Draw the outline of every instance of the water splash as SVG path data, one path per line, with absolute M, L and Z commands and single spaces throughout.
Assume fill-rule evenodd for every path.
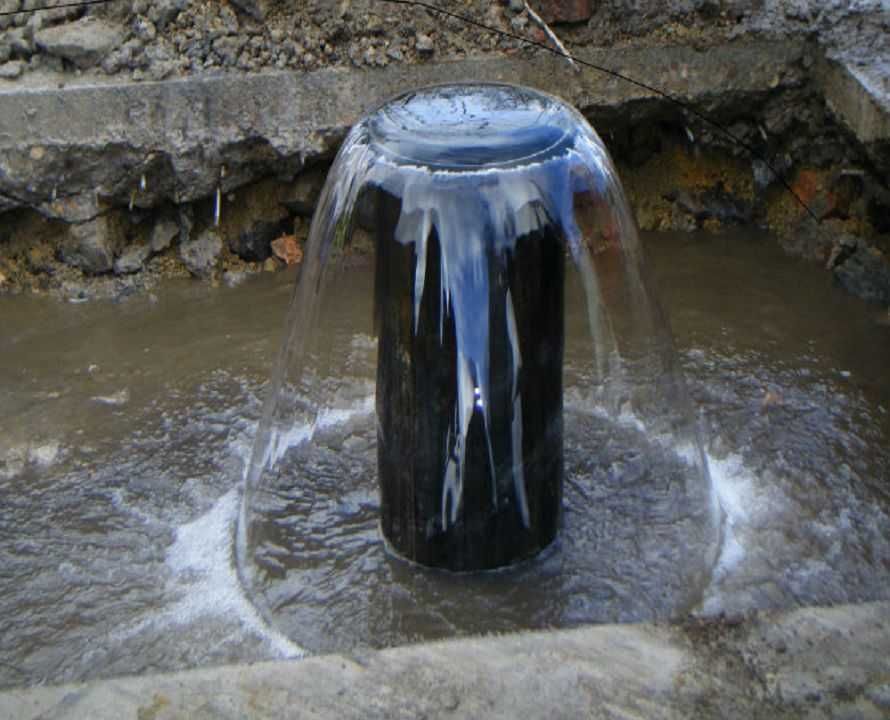
M 563 375 L 570 377 L 589 408 L 599 408 L 616 423 L 622 416 L 641 418 L 646 432 L 670 457 L 671 474 L 682 466 L 682 474 L 660 489 L 697 526 L 678 573 L 699 579 L 709 571 L 719 539 L 721 517 L 682 377 L 677 370 L 669 327 L 650 288 L 636 229 L 615 171 L 601 140 L 580 114 L 546 94 L 507 85 L 451 85 L 411 92 L 387 104 L 354 127 L 341 148 L 319 201 L 247 475 L 238 544 L 239 567 L 247 584 L 260 589 L 264 581 L 254 562 L 270 524 L 260 516 L 275 498 L 287 460 L 279 442 L 297 427 L 315 428 L 318 416 L 331 401 L 322 373 L 311 362 L 327 341 L 317 313 L 336 289 L 351 239 L 358 232 L 371 232 L 376 247 L 377 279 L 375 321 L 380 334 L 377 411 L 380 471 L 398 474 L 421 457 L 433 470 L 432 495 L 409 489 L 383 498 L 384 530 L 388 537 L 404 532 L 407 546 L 453 531 L 477 505 L 493 517 L 511 508 L 518 527 L 527 529 L 544 516 L 540 477 L 562 473 Z M 564 265 L 574 267 L 583 292 L 583 307 L 567 309 L 565 334 L 583 338 L 563 370 L 562 279 Z M 426 353 L 428 377 L 411 380 L 441 390 L 415 395 L 386 378 L 414 378 L 416 353 Z M 406 507 L 407 530 L 386 514 L 392 504 Z M 299 438 L 303 461 L 310 462 L 313 432 Z M 431 421 L 419 421 L 411 408 L 426 403 Z M 561 496 L 557 497 L 550 538 L 556 532 Z M 542 546 L 532 542 L 518 557 L 533 555 Z M 583 326 L 570 327 L 578 316 Z

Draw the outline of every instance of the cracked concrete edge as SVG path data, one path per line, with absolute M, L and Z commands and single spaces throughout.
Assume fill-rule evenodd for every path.
M 209 196 L 216 190 L 223 164 L 227 167 L 221 189 L 226 192 L 263 177 L 291 177 L 312 161 L 331 156 L 347 130 L 362 114 L 388 98 L 413 87 L 453 81 L 503 81 L 528 85 L 558 94 L 591 116 L 639 106 L 641 100 L 659 100 L 657 94 L 590 69 L 579 75 L 570 72 L 562 59 L 554 57 L 519 58 L 486 56 L 460 61 L 414 65 L 394 65 L 378 70 L 326 69 L 310 73 L 275 73 L 194 78 L 164 82 L 18 88 L 0 94 L 0 209 L 14 203 L 39 209 L 45 215 L 78 222 L 94 217 L 104 207 L 127 205 L 142 175 L 148 174 L 148 189 L 136 198 L 137 207 L 154 207 L 164 201 L 185 202 Z M 704 50 L 687 47 L 586 50 L 577 57 L 650 81 L 684 101 L 711 103 L 805 83 L 802 59 L 808 48 L 803 43 L 742 41 Z
M 890 68 L 890 59 L 876 58 L 871 65 L 862 65 L 837 59 L 821 59 L 814 75 L 827 105 L 836 118 L 854 134 L 878 167 L 890 168 L 890 84 L 887 73 Z M 890 182 L 890 173 L 885 172 L 885 181 Z
M 824 608 L 803 608 L 782 612 L 760 613 L 737 622 L 701 621 L 678 625 L 616 625 L 455 640 L 395 648 L 351 656 L 337 655 L 96 681 L 88 684 L 20 689 L 0 693 L 0 717 L 21 720 L 132 718 L 159 720 L 177 718 L 382 718 L 405 717 L 573 718 L 794 717 L 886 717 L 890 709 L 890 601 Z

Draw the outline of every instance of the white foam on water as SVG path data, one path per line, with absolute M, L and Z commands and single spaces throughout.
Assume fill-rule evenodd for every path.
M 745 551 L 740 532 L 743 526 L 751 522 L 753 512 L 757 511 L 758 504 L 754 502 L 754 476 L 744 465 L 741 457 L 733 454 L 721 460 L 708 455 L 708 461 L 712 482 L 725 517 L 723 545 L 715 568 L 714 579 L 719 579 L 730 573 L 744 559 Z
M 305 650 L 266 623 L 243 592 L 235 567 L 232 547 L 236 520 L 240 506 L 240 490 L 233 488 L 217 500 L 209 511 L 192 521 L 177 528 L 175 540 L 167 551 L 166 562 L 178 584 L 186 582 L 186 595 L 164 613 L 164 617 L 178 624 L 187 625 L 202 617 L 213 616 L 237 619 L 245 629 L 263 638 L 272 652 L 283 658 L 295 658 L 305 656 Z
M 296 425 L 286 430 L 273 429 L 273 434 L 269 445 L 265 467 L 270 468 L 279 462 L 289 450 L 311 440 L 316 432 L 338 426 L 346 423 L 354 418 L 365 416 L 375 411 L 375 395 L 371 393 L 349 407 L 343 408 L 326 408 L 320 411 L 313 423 Z M 245 463 L 245 473 L 249 466 Z

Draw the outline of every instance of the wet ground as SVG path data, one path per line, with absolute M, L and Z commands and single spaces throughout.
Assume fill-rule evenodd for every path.
M 239 499 L 237 488 L 259 411 L 259 401 L 279 339 L 290 288 L 286 274 L 250 278 L 237 288 L 213 289 L 188 283 L 165 286 L 158 301 L 136 296 L 119 303 L 63 304 L 33 297 L 5 297 L 0 305 L 0 579 L 0 687 L 298 655 L 301 646 L 342 647 L 350 642 L 348 634 L 335 642 L 319 630 L 325 618 L 301 630 L 274 617 L 272 630 L 240 589 L 231 556 L 231 537 Z M 704 613 L 890 598 L 890 333 L 875 309 L 832 288 L 825 272 L 783 257 L 770 240 L 741 234 L 733 236 L 648 236 L 649 259 L 669 313 L 692 394 L 704 413 L 712 475 L 727 518 L 726 538 L 716 568 L 692 610 Z M 358 331 L 333 338 L 332 365 L 355 369 L 368 362 L 371 284 L 369 271 L 356 268 L 333 313 L 355 317 Z M 334 498 L 343 483 L 331 481 L 328 503 L 353 516 L 374 509 L 375 497 L 368 487 Z M 511 628 L 478 619 L 462 627 L 442 622 L 431 635 Z M 317 608 L 326 607 L 325 593 L 350 594 L 346 573 L 318 586 Z M 370 386 L 359 386 L 348 403 L 368 402 Z M 374 618 L 355 642 L 374 642 Z M 344 550 L 375 540 L 361 530 Z M 422 634 L 423 621 L 403 635 Z M 520 607 L 525 589 L 513 590 Z M 343 417 L 329 417 L 332 432 Z M 589 608 L 597 599 L 580 593 Z M 536 606 L 533 588 L 524 598 Z

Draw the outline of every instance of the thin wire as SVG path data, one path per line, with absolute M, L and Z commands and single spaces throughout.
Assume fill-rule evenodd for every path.
M 601 65 L 578 58 L 546 44 L 506 31 L 493 27 L 467 16 L 449 11 L 432 4 L 418 0 L 377 0 L 384 3 L 423 8 L 428 11 L 458 20 L 468 25 L 474 26 L 493 34 L 519 41 L 527 45 L 533 46 L 636 86 L 663 98 L 693 115 L 718 130 L 749 153 L 753 157 L 764 164 L 812 218 L 819 224 L 819 219 L 770 161 L 752 146 L 737 136 L 728 129 L 693 106 L 658 88 Z
M 661 97 L 715 128 L 749 153 L 752 157 L 761 161 L 810 216 L 819 224 L 819 219 L 778 170 L 766 157 L 723 125 L 708 116 L 690 104 L 656 87 L 604 66 L 572 56 L 562 50 L 508 31 L 501 30 L 476 20 L 471 17 L 443 9 L 433 4 L 419 0 L 376 0 L 380 2 L 424 9 L 429 12 L 452 18 L 495 35 L 518 41 L 526 45 L 535 47 L 578 64 L 585 66 L 640 88 Z M 24 13 L 29 14 L 47 10 L 107 4 L 118 0 L 82 0 L 78 2 L 71 2 L 16 11 L 8 11 L 0 12 L 0 17 Z
M 56 5 L 49 5 L 33 8 L 14 11 L 8 11 L 0 12 L 0 17 L 5 16 L 9 16 L 21 14 L 32 14 L 40 11 L 51 10 L 62 8 L 83 7 L 94 5 L 107 4 L 118 0 L 82 0 L 79 2 L 69 2 Z

